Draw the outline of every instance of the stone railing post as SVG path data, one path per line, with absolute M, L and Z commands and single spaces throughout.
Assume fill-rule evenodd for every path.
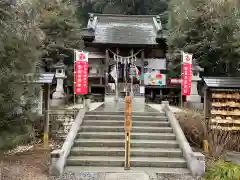
M 63 152 L 61 149 L 57 149 L 51 152 L 51 159 L 49 172 L 51 175 L 58 176 L 59 174 L 59 170 L 56 169 L 56 164 L 60 157 Z

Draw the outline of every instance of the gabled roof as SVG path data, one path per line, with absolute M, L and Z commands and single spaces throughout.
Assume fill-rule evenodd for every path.
M 212 88 L 240 88 L 240 77 L 203 77 L 203 79 L 205 83 L 206 87 L 211 89 Z
M 30 78 L 36 79 L 35 78 L 33 74 L 27 74 L 27 78 L 28 76 L 30 79 L 29 81 L 32 83 L 41 84 L 52 84 L 55 74 L 53 73 L 40 73 L 38 79 L 34 80 L 30 80 L 32 79 Z
M 162 28 L 160 19 L 158 16 L 150 15 L 132 15 L 100 14 L 91 14 L 88 23 L 87 29 L 91 31 L 93 37 L 91 41 L 94 43 L 111 44 L 130 44 L 135 45 L 139 44 L 144 45 L 154 45 L 158 44 L 156 41 L 157 36 L 162 33 Z
M 39 78 L 36 82 L 36 83 L 43 84 L 52 84 L 53 80 L 53 79 L 55 75 L 54 73 L 41 73 Z

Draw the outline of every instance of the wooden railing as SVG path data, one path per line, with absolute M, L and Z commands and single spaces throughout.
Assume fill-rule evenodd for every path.
M 125 117 L 124 121 L 125 137 L 125 159 L 124 168 L 125 170 L 129 170 L 130 168 L 130 154 L 131 148 L 130 150 L 131 142 L 131 138 L 132 122 L 132 97 L 130 96 L 126 96 L 125 99 Z

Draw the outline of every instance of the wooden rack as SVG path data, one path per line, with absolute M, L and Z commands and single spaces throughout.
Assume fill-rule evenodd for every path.
M 226 91 L 212 91 L 211 96 L 212 100 L 211 105 L 211 114 L 210 118 L 211 126 L 212 129 L 217 129 L 231 131 L 240 131 L 240 92 L 230 91 L 224 90 Z

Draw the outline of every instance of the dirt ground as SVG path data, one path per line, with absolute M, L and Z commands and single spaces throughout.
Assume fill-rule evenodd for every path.
M 0 152 L 0 180 L 48 180 L 53 179 L 48 176 L 48 169 L 50 162 L 50 156 L 51 148 L 47 149 L 43 149 L 43 145 L 41 144 L 37 144 L 39 145 L 36 145 L 30 150 L 26 152 L 19 153 L 12 155 L 1 155 L 4 154 Z

